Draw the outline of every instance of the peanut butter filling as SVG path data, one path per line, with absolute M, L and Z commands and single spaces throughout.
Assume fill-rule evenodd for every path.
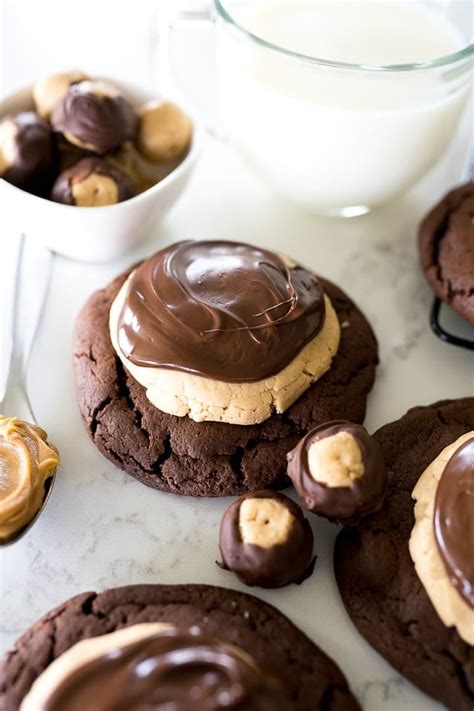
M 276 500 L 268 498 L 247 498 L 241 503 L 239 519 L 239 526 L 243 542 L 264 548 L 268 548 L 286 543 L 290 534 L 294 519 L 288 508 Z
M 103 206 L 119 203 L 119 194 L 117 186 L 114 180 L 109 176 L 92 173 L 82 180 L 72 181 L 71 191 L 74 199 L 74 203 L 79 206 Z
M 31 521 L 41 506 L 44 496 L 44 484 L 49 477 L 54 475 L 60 460 L 57 451 L 48 444 L 46 432 L 36 425 L 29 424 L 15 417 L 0 417 L 0 541 L 6 541 L 11 538 Z

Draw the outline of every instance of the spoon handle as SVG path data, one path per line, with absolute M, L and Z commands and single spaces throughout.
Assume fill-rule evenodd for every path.
M 464 172 L 464 177 L 466 181 L 474 181 L 474 141 L 470 146 Z
M 51 278 L 54 255 L 50 250 L 22 235 L 18 249 L 15 281 L 12 304 L 11 325 L 11 354 L 3 401 L 0 405 L 1 414 L 15 415 L 30 421 L 35 421 L 27 391 L 27 369 L 32 347 L 42 315 Z

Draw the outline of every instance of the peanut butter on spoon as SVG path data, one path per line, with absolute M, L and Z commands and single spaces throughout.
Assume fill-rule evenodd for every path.
M 54 476 L 60 461 L 58 451 L 47 442 L 47 433 L 36 425 L 27 423 L 15 417 L 0 416 L 0 542 L 4 542 L 13 537 L 33 519 L 41 507 L 45 494 L 45 483 L 48 478 Z

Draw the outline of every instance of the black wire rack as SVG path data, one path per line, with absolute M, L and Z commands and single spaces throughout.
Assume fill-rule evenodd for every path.
M 442 303 L 438 297 L 435 297 L 430 312 L 430 327 L 437 337 L 444 342 L 454 346 L 461 347 L 473 351 L 474 349 L 474 340 L 470 340 L 447 332 L 442 326 L 439 319 Z

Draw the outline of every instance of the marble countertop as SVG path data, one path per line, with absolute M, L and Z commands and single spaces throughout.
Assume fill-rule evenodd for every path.
M 355 299 L 371 321 L 379 340 L 381 361 L 374 390 L 369 398 L 366 424 L 370 431 L 402 414 L 412 406 L 466 395 L 472 388 L 472 360 L 467 352 L 441 343 L 430 332 L 427 318 L 432 296 L 418 268 L 415 239 L 416 226 L 425 209 L 460 178 L 469 130 L 467 121 L 442 162 L 417 188 L 396 202 L 362 218 L 342 221 L 312 217 L 281 201 L 252 176 L 228 147 L 206 138 L 200 163 L 184 196 L 149 240 L 132 254 L 110 265 L 87 266 L 55 256 L 53 280 L 30 366 L 29 388 L 36 416 L 62 452 L 62 465 L 50 503 L 43 517 L 22 541 L 0 552 L 0 640 L 2 652 L 39 616 L 71 595 L 84 591 L 135 583 L 207 583 L 249 591 L 232 576 L 216 567 L 218 526 L 229 499 L 214 500 L 182 498 L 147 489 L 104 459 L 87 439 L 75 402 L 71 349 L 74 320 L 85 299 L 128 264 L 167 243 L 184 238 L 220 237 L 250 241 L 290 254 L 342 286 Z M 400 676 L 358 635 L 341 604 L 332 569 L 332 548 L 338 527 L 311 516 L 318 558 L 314 575 L 303 584 L 273 591 L 254 589 L 250 592 L 277 606 L 338 662 L 366 711 L 425 710 L 439 707 Z M 149 53 L 153 50 L 151 41 L 132 58 L 131 51 L 118 55 L 115 63 L 98 52 L 95 71 L 152 84 Z M 5 77 L 4 93 L 31 81 L 38 72 L 57 68 L 57 52 L 41 48 L 36 37 L 29 61 Z M 13 2 L 9 2 L 10 37 L 34 24 L 35 18 L 12 11 Z M 69 50 L 63 40 L 64 67 L 75 63 L 94 72 L 94 56 L 84 64 L 78 59 L 80 48 L 73 39 Z M 150 3 L 143 3 L 143 15 L 134 17 L 135 29 L 148 38 Z M 463 324 L 452 314 L 447 314 L 451 327 L 463 330 Z M 116 23 L 130 27 L 131 18 L 120 12 Z M 8 259 L 1 263 L 0 282 L 6 282 Z M 15 224 L 10 224 L 9 233 L 15 239 Z M 7 338 L 2 338 L 3 353 L 8 348 Z

